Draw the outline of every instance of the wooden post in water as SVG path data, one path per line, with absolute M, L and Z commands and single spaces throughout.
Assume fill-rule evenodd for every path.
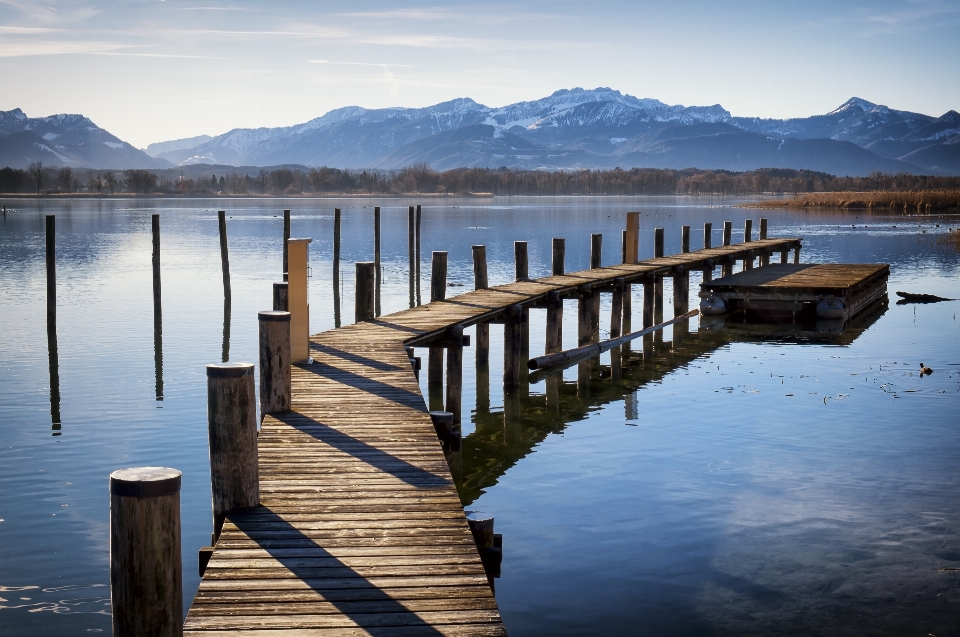
M 259 485 L 257 441 L 256 400 L 254 384 L 254 365 L 250 363 L 226 363 L 207 365 L 208 393 L 208 428 L 214 524 L 213 544 L 220 533 L 225 514 L 234 510 L 253 507 L 259 505 Z
M 228 251 L 227 232 L 225 218 L 225 211 L 218 211 L 218 220 L 220 244 L 224 298 L 229 300 L 231 297 L 231 289 Z
M 291 314 L 291 359 L 293 363 L 307 363 L 311 361 L 309 346 L 309 314 L 308 291 L 308 247 L 312 240 L 308 238 L 292 238 L 288 240 L 289 256 L 288 287 L 288 309 Z
M 525 281 L 529 280 L 528 267 L 528 245 L 526 241 L 514 241 L 515 263 L 515 281 Z M 521 320 L 521 350 L 524 352 L 529 352 L 529 310 L 524 307 Z
M 283 272 L 282 272 L 284 281 L 287 281 L 288 263 L 288 246 L 287 242 L 290 238 L 291 224 L 290 210 L 283 210 L 283 251 L 282 264 Z
M 622 305 L 622 316 L 621 329 L 622 333 L 629 333 L 632 329 L 632 284 L 625 281 L 621 303 Z M 628 240 L 628 234 L 625 229 L 622 233 L 622 252 L 621 257 L 624 264 L 629 263 L 630 256 Z M 625 349 L 630 349 L 628 343 Z
M 264 311 L 258 313 L 259 329 L 260 402 L 261 422 L 265 414 L 289 411 L 291 403 L 290 314 L 286 311 Z
M 690 226 L 684 225 L 681 229 L 681 253 L 690 253 Z
M 783 264 L 787 264 L 789 261 L 789 250 L 788 248 L 784 248 L 781 252 L 781 259 L 780 263 Z
M 767 218 L 760 218 L 759 237 L 760 240 L 766 240 L 768 237 L 768 222 Z
M 759 237 L 760 240 L 766 240 L 768 237 L 768 222 L 767 218 L 760 218 Z M 760 258 L 759 265 L 762 267 L 769 265 L 771 253 L 768 248 L 763 248 L 760 253 Z
M 657 323 L 662 322 L 664 299 L 664 288 L 662 276 L 656 276 L 654 306 L 654 319 Z M 664 251 L 664 228 L 655 228 L 655 239 L 654 254 L 655 258 L 660 258 L 665 256 Z
M 727 246 L 731 245 L 732 237 L 732 221 L 724 221 L 723 228 L 723 246 Z M 721 276 L 725 277 L 733 274 L 733 261 L 728 258 L 724 258 L 721 270 Z
M 563 300 L 558 291 L 555 290 L 547 293 L 547 307 L 545 349 L 545 354 L 556 353 L 562 351 L 562 326 Z
M 704 241 L 703 245 L 704 249 L 712 249 L 712 223 L 704 223 Z M 703 270 L 703 282 L 707 282 L 712 280 L 713 268 L 713 260 L 708 260 L 705 264 Z
M 519 386 L 522 366 L 526 365 L 526 361 L 522 361 L 521 348 L 521 331 L 522 309 L 521 305 L 517 304 L 506 309 L 504 316 L 504 368 L 503 381 L 504 389 L 508 391 L 514 390 Z
M 627 212 L 626 217 L 625 244 L 625 256 L 624 263 L 633 264 L 637 263 L 639 259 L 639 240 L 640 218 L 640 212 Z
M 376 262 L 356 262 L 355 267 L 355 323 L 373 320 L 376 315 L 375 299 L 376 279 Z
M 447 267 L 447 252 L 433 251 L 432 256 L 431 289 L 431 302 L 445 300 Z M 435 388 L 442 389 L 443 383 L 443 347 L 430 345 L 428 349 L 428 385 Z M 434 389 L 429 393 L 435 393 Z
M 334 215 L 333 242 L 333 279 L 335 326 L 337 328 L 341 327 L 341 289 L 340 282 L 341 268 L 340 264 L 341 246 L 341 225 L 342 217 L 340 208 L 335 208 Z
M 45 215 L 46 280 L 47 302 L 46 306 L 50 391 L 51 417 L 53 436 L 59 436 L 62 424 L 60 406 L 59 370 L 56 319 L 57 321 L 56 300 L 56 233 L 55 215 Z
M 646 275 L 643 280 L 644 303 L 643 304 L 643 328 L 654 326 L 655 308 L 656 284 L 656 277 L 653 275 Z M 645 355 L 652 352 L 653 335 L 648 335 L 643 337 L 643 350 Z
M 110 569 L 112 620 L 113 637 L 140 637 L 146 635 L 161 637 L 181 637 L 183 633 L 182 574 L 180 504 L 181 471 L 160 467 L 138 467 L 114 471 L 110 475 Z
M 563 275 L 565 272 L 565 238 L 552 238 L 552 275 Z
M 611 305 L 610 338 L 621 336 L 623 309 L 624 289 L 626 286 L 622 277 L 616 277 L 612 294 Z
M 288 282 L 279 282 L 277 283 L 273 283 L 273 304 L 272 306 L 274 311 L 288 311 Z
M 488 285 L 487 265 L 486 258 L 485 246 L 481 245 L 473 245 L 472 249 L 475 285 L 475 290 L 486 289 Z M 476 351 L 475 353 L 477 365 L 486 365 L 489 360 L 489 323 L 476 323 Z
M 599 337 L 600 306 L 601 296 L 600 287 L 594 286 L 590 297 L 591 331 L 591 342 L 599 342 Z M 602 267 L 602 234 L 591 234 L 591 240 L 590 263 L 591 269 L 597 269 Z
M 454 425 L 460 424 L 462 408 L 462 381 L 463 359 L 463 326 L 455 325 L 448 329 L 448 335 L 451 341 L 447 348 L 446 383 L 445 407 L 447 411 L 452 413 Z
M 744 235 L 743 239 L 745 244 L 752 242 L 752 219 L 745 219 L 744 224 Z M 743 269 L 744 271 L 752 269 L 754 257 L 754 251 L 751 250 L 746 253 L 743 259 Z
M 578 287 L 578 346 L 583 346 L 593 342 L 593 327 L 594 323 L 592 307 L 592 301 L 594 293 L 592 284 L 583 284 Z
M 154 330 L 155 362 L 155 398 L 158 402 L 163 400 L 162 326 L 161 282 L 160 267 L 160 214 L 152 214 L 152 228 L 153 250 L 152 258 L 153 274 Z
M 375 275 L 375 316 L 381 316 L 381 289 L 382 277 L 381 254 L 381 208 L 377 205 L 374 209 L 374 253 Z
M 798 242 L 794 248 L 794 264 L 799 264 L 800 262 L 800 254 L 801 246 Z
M 421 205 L 417 204 L 415 211 L 415 250 L 416 256 L 415 260 L 416 268 L 416 306 L 421 305 L 421 256 L 422 252 L 421 247 L 421 220 L 422 216 Z
M 409 307 L 414 308 L 416 303 L 415 288 L 415 279 L 418 278 L 418 264 L 415 254 L 416 250 L 415 237 L 415 210 L 414 206 L 408 206 L 408 257 L 409 279 Z

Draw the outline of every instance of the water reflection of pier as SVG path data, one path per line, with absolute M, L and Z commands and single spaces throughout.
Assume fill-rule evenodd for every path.
M 611 351 L 610 364 L 600 364 L 598 359 L 577 364 L 577 380 L 564 380 L 559 372 L 542 377 L 545 381 L 545 393 L 527 394 L 520 392 L 506 393 L 501 409 L 491 409 L 489 369 L 481 364 L 477 369 L 477 407 L 471 417 L 476 430 L 462 439 L 461 450 L 450 455 L 451 467 L 464 506 L 476 501 L 486 488 L 493 486 L 504 473 L 553 433 L 560 433 L 570 424 L 584 420 L 589 413 L 605 405 L 623 400 L 626 420 L 642 419 L 643 409 L 636 392 L 647 385 L 661 381 L 671 373 L 731 343 L 768 341 L 841 345 L 851 344 L 887 310 L 887 301 L 885 297 L 851 322 L 841 326 L 822 321 L 805 324 L 768 324 L 744 322 L 736 316 L 701 326 L 700 330 L 669 341 L 660 340 L 646 355 L 640 351 Z

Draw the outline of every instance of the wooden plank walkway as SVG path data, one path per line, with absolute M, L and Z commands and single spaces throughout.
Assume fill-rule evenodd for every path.
M 422 344 L 454 324 L 467 325 L 496 317 L 514 303 L 536 304 L 551 290 L 569 291 L 586 282 L 612 284 L 617 276 L 633 281 L 680 266 L 696 270 L 707 259 L 733 258 L 759 248 L 774 251 L 800 244 L 798 239 L 772 239 L 522 282 L 476 291 L 311 337 L 314 364 L 294 367 L 292 411 L 264 418 L 258 441 L 262 506 L 228 515 L 184 625 L 184 635 L 311 636 L 342 635 L 406 636 L 410 635 L 491 636 L 506 634 L 448 467 L 403 345 Z

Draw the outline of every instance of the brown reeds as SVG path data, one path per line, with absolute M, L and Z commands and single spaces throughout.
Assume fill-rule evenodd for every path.
M 960 228 L 954 229 L 950 228 L 946 234 L 942 234 L 937 237 L 937 246 L 947 246 L 952 247 L 958 251 L 960 251 Z
M 744 207 L 767 208 L 817 208 L 862 209 L 881 211 L 901 212 L 905 214 L 921 214 L 953 208 L 960 208 L 960 190 L 916 190 L 912 191 L 830 192 L 809 193 L 787 200 L 774 200 L 745 204 Z

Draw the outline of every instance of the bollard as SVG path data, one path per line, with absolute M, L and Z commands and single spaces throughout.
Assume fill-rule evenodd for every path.
M 373 320 L 375 316 L 375 310 L 376 266 L 375 262 L 356 262 L 355 267 L 355 323 Z
M 525 281 L 529 279 L 528 270 L 528 245 L 526 241 L 514 241 L 515 263 L 515 281 Z
M 485 248 L 483 245 L 474 245 L 472 248 L 475 283 L 475 290 L 485 289 L 488 287 L 487 266 Z M 476 351 L 475 355 L 477 364 L 486 364 L 489 359 L 489 325 L 486 323 L 477 323 L 476 328 Z
M 752 219 L 745 219 L 744 224 L 744 243 L 752 242 Z
M 552 275 L 563 275 L 565 272 L 565 238 L 552 238 Z
M 112 634 L 116 637 L 139 637 L 145 635 L 164 637 L 183 636 L 183 615 L 180 504 L 181 471 L 160 467 L 138 467 L 114 471 L 110 475 L 110 569 L 112 620 Z
M 766 240 L 768 237 L 768 222 L 767 218 L 760 218 L 759 237 L 760 240 Z
M 681 253 L 690 253 L 690 226 L 684 225 L 681 229 Z
M 259 325 L 260 404 L 261 423 L 264 415 L 289 410 L 291 403 L 290 318 L 290 313 L 285 311 L 264 311 L 258 313 Z
M 291 314 L 291 359 L 293 363 L 310 363 L 309 336 L 308 270 L 310 238 L 292 238 L 288 240 L 289 258 L 288 285 L 288 310 Z
M 207 365 L 208 393 L 208 429 L 214 524 L 213 543 L 219 535 L 225 515 L 229 511 L 257 506 L 259 502 L 259 488 L 256 411 L 253 367 L 253 363 L 225 363 Z
M 273 311 L 288 311 L 288 282 L 280 282 L 276 283 L 273 283 Z
M 447 411 L 437 410 L 428 412 L 437 434 L 441 440 L 453 433 L 454 429 L 454 413 Z
M 431 293 L 431 302 L 445 300 L 447 269 L 447 252 L 435 251 L 432 254 Z
M 447 346 L 446 385 L 445 405 L 447 411 L 453 413 L 454 424 L 459 424 L 461 420 L 463 352 L 463 326 L 455 325 L 448 328 L 448 333 L 451 343 Z
M 703 238 L 703 245 L 704 249 L 708 249 L 712 248 L 712 223 L 704 223 Z
M 504 365 L 503 384 L 505 389 L 513 389 L 519 386 L 521 374 L 521 365 L 525 365 L 526 361 L 521 361 L 521 330 L 522 308 L 519 304 L 508 307 L 504 317 Z

